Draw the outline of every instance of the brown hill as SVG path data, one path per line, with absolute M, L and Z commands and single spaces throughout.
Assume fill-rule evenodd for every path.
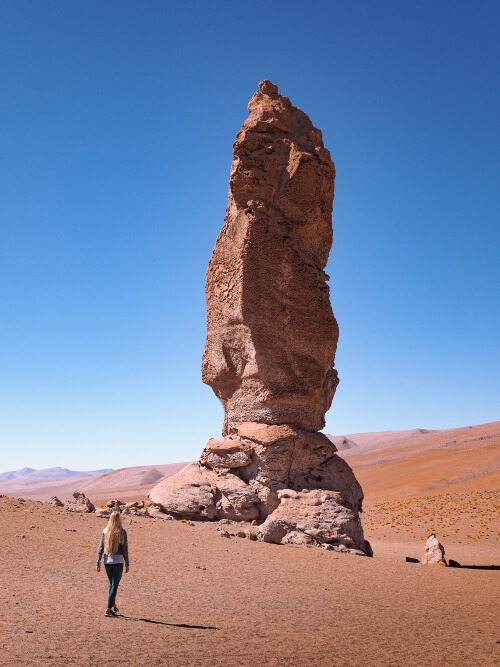
M 52 479 L 40 479 L 34 478 L 14 479 L 0 484 L 0 493 L 11 496 L 28 498 L 34 500 L 48 500 L 52 495 L 57 495 L 63 500 L 70 497 L 74 491 L 83 491 L 95 503 L 100 503 L 111 498 L 119 498 L 126 501 L 143 498 L 148 492 L 152 486 L 162 479 L 175 473 L 184 467 L 187 463 L 177 463 L 173 464 L 163 464 L 152 466 L 144 466 L 121 468 L 99 475 L 91 476 L 85 475 Z
M 390 431 L 375 433 L 352 434 L 344 437 L 357 444 L 357 448 L 339 449 L 339 453 L 352 467 L 363 488 L 366 500 L 402 499 L 420 495 L 424 496 L 465 491 L 470 492 L 500 488 L 500 421 L 485 424 L 452 429 L 431 430 L 417 429 L 406 431 Z

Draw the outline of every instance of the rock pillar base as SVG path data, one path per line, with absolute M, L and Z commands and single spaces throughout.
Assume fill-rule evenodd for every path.
M 267 542 L 286 544 L 310 544 L 333 550 L 372 556 L 371 547 L 364 537 L 359 515 L 362 510 L 363 492 L 348 464 L 336 454 L 336 447 L 321 433 L 305 431 L 288 425 L 270 425 L 248 422 L 233 427 L 231 434 L 221 438 L 209 440 L 198 462 L 192 463 L 176 474 L 162 481 L 150 491 L 149 499 L 168 513 L 180 517 L 203 520 L 257 521 L 257 539 Z

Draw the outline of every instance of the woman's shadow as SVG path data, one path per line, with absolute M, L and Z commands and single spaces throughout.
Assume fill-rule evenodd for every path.
M 158 620 L 151 619 L 138 617 L 132 617 L 121 614 L 115 614 L 116 617 L 128 620 L 157 624 L 165 626 L 193 629 L 214 630 L 220 629 L 217 627 L 201 625 L 194 625 L 182 623 L 170 623 Z

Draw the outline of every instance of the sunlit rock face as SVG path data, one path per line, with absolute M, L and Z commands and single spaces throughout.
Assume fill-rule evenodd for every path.
M 226 217 L 211 258 L 207 274 L 207 338 L 202 365 L 202 380 L 211 386 L 225 407 L 222 437 L 209 440 L 198 461 L 152 488 L 149 499 L 172 515 L 199 519 L 255 522 L 254 538 L 267 542 L 314 545 L 338 551 L 371 555 L 371 547 L 364 539 L 360 520 L 363 492 L 348 464 L 336 454 L 336 446 L 321 432 L 325 414 L 331 404 L 339 378 L 333 366 L 339 330 L 331 308 L 325 268 L 332 242 L 331 222 L 335 169 L 329 153 L 323 146 L 321 133 L 302 110 L 297 108 L 269 81 L 263 81 L 249 103 L 249 116 L 236 137 Z
M 324 415 L 330 406 L 338 381 L 333 365 L 339 330 L 331 308 L 325 268 L 332 242 L 331 220 L 335 170 L 328 150 L 324 148 L 321 135 L 304 112 L 296 107 L 270 81 L 263 81 L 249 103 L 250 115 L 237 135 L 230 178 L 228 203 L 225 223 L 217 240 L 207 273 L 207 338 L 202 367 L 203 381 L 212 387 L 224 406 L 225 414 L 223 433 L 230 434 L 238 423 L 292 424 L 307 430 L 318 430 L 324 426 Z

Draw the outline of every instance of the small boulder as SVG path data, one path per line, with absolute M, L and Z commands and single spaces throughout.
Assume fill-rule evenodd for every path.
M 71 512 L 88 513 L 95 512 L 95 507 L 83 492 L 77 492 L 77 491 L 73 493 L 73 500 L 68 500 L 66 503 L 66 510 Z
M 172 516 L 162 511 L 160 507 L 154 506 L 150 506 L 147 510 L 148 514 L 151 518 L 165 520 L 172 520 L 173 518 Z
M 138 509 L 142 509 L 144 506 L 144 501 L 135 501 L 127 503 L 126 502 L 126 506 L 130 509 L 134 509 L 134 508 Z
M 282 523 L 281 521 L 274 518 L 269 518 L 261 525 L 256 537 L 259 541 L 271 543 L 280 544 L 287 531 L 287 526 Z
M 53 506 L 62 507 L 64 506 L 64 503 L 56 496 L 52 496 L 50 502 Z
M 444 556 L 445 552 L 444 548 L 437 538 L 433 532 L 429 537 L 425 545 L 425 552 L 422 558 L 422 564 L 442 564 L 446 565 L 446 561 Z
M 109 508 L 113 511 L 122 511 L 122 507 L 125 507 L 125 503 L 123 501 L 115 499 L 107 500 L 106 507 Z

